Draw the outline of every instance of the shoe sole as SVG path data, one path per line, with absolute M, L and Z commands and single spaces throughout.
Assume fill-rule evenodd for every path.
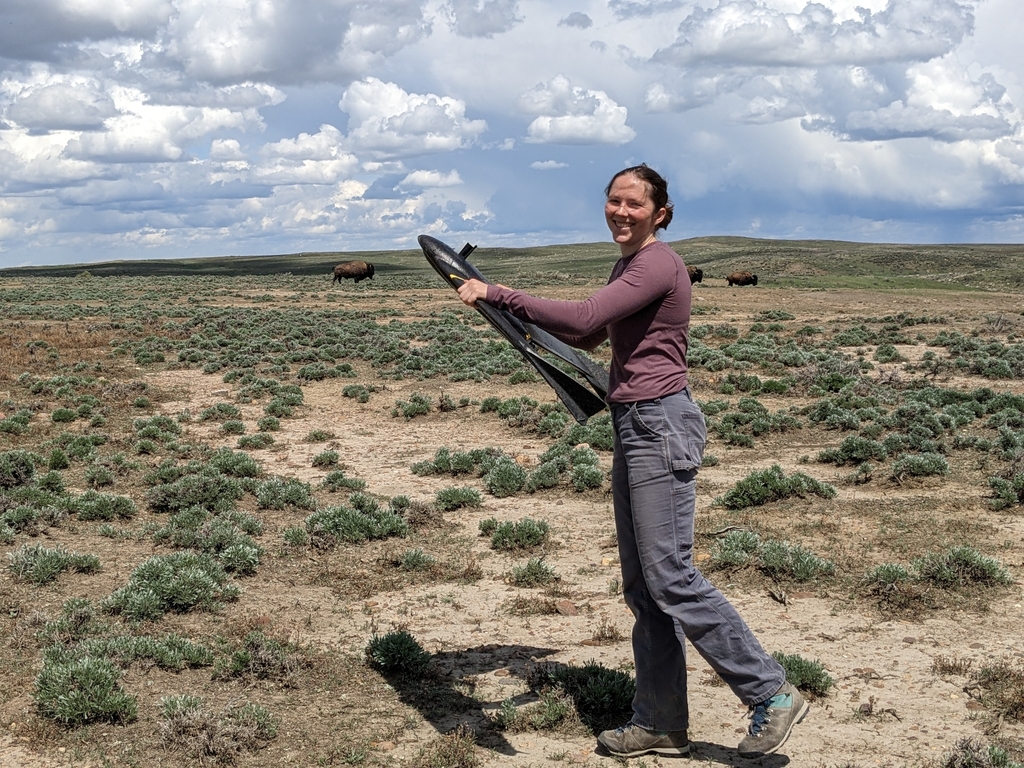
M 604 743 L 598 740 L 598 748 L 596 751 L 601 754 L 617 758 L 629 758 L 641 756 L 649 754 L 656 754 L 671 757 L 681 757 L 690 755 L 690 745 L 675 747 L 656 747 L 628 752 L 620 752 L 612 750 Z
M 788 739 L 794 727 L 805 718 L 809 710 L 809 704 L 804 700 L 801 705 L 801 708 L 797 715 L 792 721 L 779 743 L 769 750 L 753 752 L 739 752 L 739 756 L 747 758 L 757 758 L 772 754 L 778 751 L 785 743 Z

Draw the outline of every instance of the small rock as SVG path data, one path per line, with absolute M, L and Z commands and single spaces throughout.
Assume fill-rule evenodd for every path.
M 568 600 L 559 600 L 554 604 L 558 613 L 564 616 L 578 616 L 579 610 L 575 604 Z
M 902 642 L 906 644 L 912 644 L 918 641 L 917 640 L 916 638 L 912 636 L 907 636 L 903 638 Z

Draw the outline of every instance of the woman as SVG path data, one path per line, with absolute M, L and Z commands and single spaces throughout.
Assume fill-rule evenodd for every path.
M 635 618 L 632 638 L 637 689 L 630 723 L 598 735 L 599 749 L 622 759 L 647 754 L 683 755 L 689 753 L 684 636 L 751 710 L 751 725 L 738 750 L 743 757 L 755 757 L 775 752 L 809 708 L 801 696 L 785 679 L 784 669 L 763 649 L 731 604 L 692 564 L 696 477 L 706 440 L 705 421 L 688 388 L 686 357 L 692 288 L 683 260 L 655 235 L 670 223 L 673 213 L 665 179 L 644 164 L 619 171 L 606 188 L 605 220 L 622 253 L 606 285 L 583 302 L 544 300 L 504 287 L 469 279 L 458 290 L 461 299 L 470 306 L 480 299 L 541 327 L 570 344 L 589 350 L 609 338 L 612 351 L 608 397 L 615 433 L 612 486 L 624 598 Z

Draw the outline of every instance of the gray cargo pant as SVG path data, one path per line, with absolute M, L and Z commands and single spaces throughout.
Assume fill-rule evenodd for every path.
M 733 606 L 693 565 L 693 547 L 696 473 L 701 463 L 706 437 L 705 419 L 688 388 L 671 396 L 628 404 L 611 404 L 615 436 L 612 482 L 616 527 L 625 601 L 636 619 L 632 634 L 637 689 L 633 704 L 633 723 L 649 730 L 672 731 L 688 728 L 687 681 L 684 636 L 747 706 L 766 700 L 785 683 L 785 673 L 780 664 L 766 653 Z

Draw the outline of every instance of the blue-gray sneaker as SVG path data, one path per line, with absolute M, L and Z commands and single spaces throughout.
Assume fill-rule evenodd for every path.
M 689 754 L 690 749 L 686 730 L 664 732 L 650 731 L 631 723 L 615 729 L 603 731 L 598 737 L 599 750 L 603 749 L 606 753 L 619 758 L 628 758 L 653 753 L 669 756 L 684 756 Z
M 747 734 L 741 742 L 738 749 L 741 757 L 759 757 L 776 752 L 788 738 L 794 726 L 801 721 L 809 710 L 809 706 L 797 689 L 787 682 L 777 693 L 765 701 L 750 707 L 751 722 Z

